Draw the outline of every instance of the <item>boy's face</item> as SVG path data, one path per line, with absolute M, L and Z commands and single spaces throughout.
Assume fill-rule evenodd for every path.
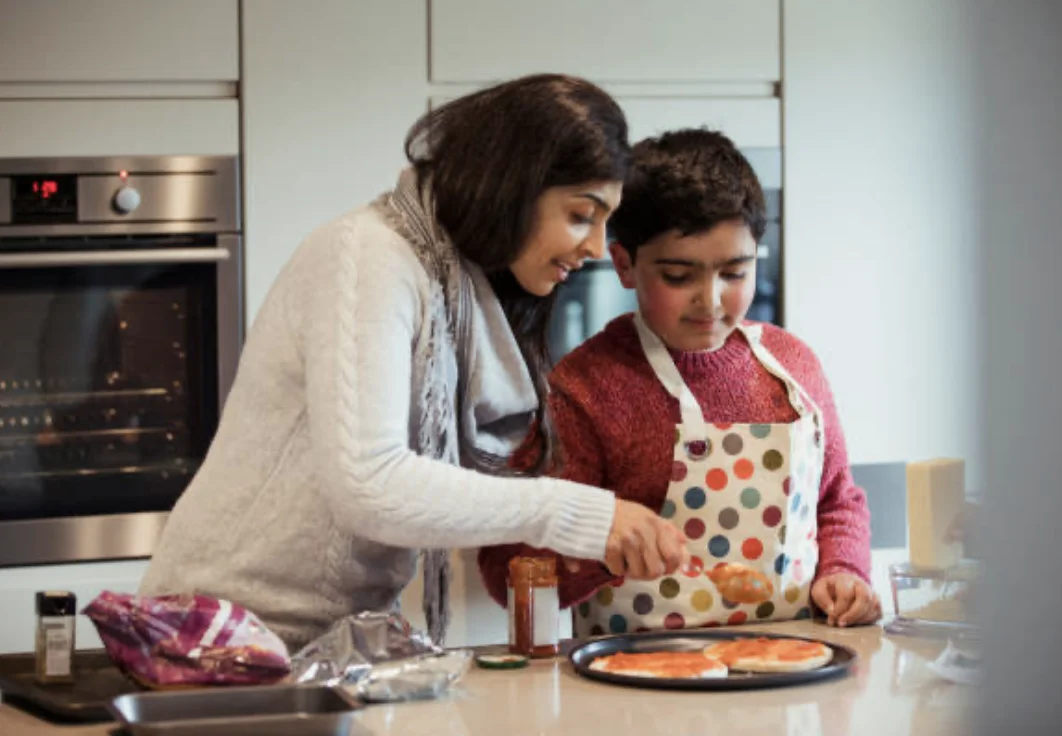
M 718 350 L 745 316 L 754 296 L 756 268 L 756 243 L 747 225 L 740 219 L 720 223 L 709 230 L 686 236 L 675 230 L 660 234 L 638 249 L 635 264 L 620 244 L 611 244 L 610 252 L 622 285 L 636 290 L 639 308 L 648 326 L 670 348 L 681 351 Z

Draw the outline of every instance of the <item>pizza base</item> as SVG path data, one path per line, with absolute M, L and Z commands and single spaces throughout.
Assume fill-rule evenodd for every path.
M 718 660 L 706 656 L 701 651 L 696 652 L 674 652 L 618 653 L 597 658 L 590 663 L 589 668 L 595 671 L 627 676 L 651 678 L 708 679 L 727 678 L 729 669 Z
M 833 651 L 825 644 L 797 639 L 746 638 L 733 641 L 722 642 L 705 647 L 704 655 L 721 661 L 732 670 L 754 673 L 788 673 L 810 671 L 828 665 L 833 657 Z

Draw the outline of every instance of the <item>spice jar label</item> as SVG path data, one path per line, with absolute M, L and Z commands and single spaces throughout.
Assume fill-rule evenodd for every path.
M 65 677 L 71 674 L 71 657 L 74 619 L 68 615 L 59 617 L 42 617 L 41 626 L 43 631 L 45 647 L 45 669 L 44 676 L 49 677 Z

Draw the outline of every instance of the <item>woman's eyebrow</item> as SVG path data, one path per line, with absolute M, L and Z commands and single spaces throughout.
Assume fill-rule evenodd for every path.
M 606 213 L 611 213 L 612 209 L 602 198 L 595 194 L 587 192 L 588 193 L 582 193 L 575 195 L 578 197 L 587 199 L 593 202 Z

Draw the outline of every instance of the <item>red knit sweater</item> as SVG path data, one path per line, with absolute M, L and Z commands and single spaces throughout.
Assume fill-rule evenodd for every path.
M 611 490 L 623 499 L 637 501 L 659 513 L 666 496 L 672 467 L 674 426 L 681 420 L 678 403 L 659 382 L 645 358 L 630 314 L 619 317 L 559 362 L 551 377 L 551 405 L 565 461 L 558 476 Z M 824 412 L 825 456 L 817 513 L 819 556 L 817 576 L 846 570 L 870 582 L 870 526 L 864 490 L 855 485 L 849 467 L 845 442 L 830 389 L 817 358 L 805 344 L 779 327 L 763 324 L 763 342 Z M 789 402 L 782 382 L 766 371 L 753 354 L 745 338 L 736 330 L 719 351 L 686 353 L 672 352 L 678 369 L 710 422 L 777 423 L 796 421 L 797 416 Z M 488 593 L 504 607 L 508 561 L 516 554 L 547 553 L 520 545 L 506 545 L 481 549 L 477 558 Z M 562 608 L 583 601 L 614 578 L 599 564 L 584 563 L 575 575 L 560 567 L 560 596 Z

